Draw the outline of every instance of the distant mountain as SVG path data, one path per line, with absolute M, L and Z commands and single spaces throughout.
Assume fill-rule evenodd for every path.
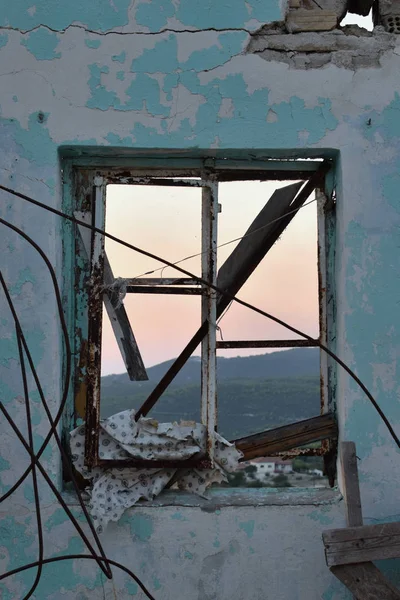
M 218 382 L 218 429 L 222 435 L 230 439 L 317 415 L 320 409 L 319 384 L 319 350 L 314 348 L 302 348 L 249 357 L 218 358 L 217 364 Z M 151 415 L 162 421 L 171 421 L 183 419 L 199 420 L 200 398 L 200 359 L 194 356 L 186 364 L 153 409 Z M 128 408 L 138 408 L 174 361 L 170 360 L 147 369 L 149 381 L 143 382 L 131 382 L 126 374 L 110 375 L 102 378 L 102 418 Z

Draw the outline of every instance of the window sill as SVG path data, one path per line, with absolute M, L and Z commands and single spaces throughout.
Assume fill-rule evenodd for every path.
M 136 506 L 151 508 L 174 506 L 199 508 L 207 512 L 212 512 L 224 507 L 257 506 L 312 506 L 336 504 L 342 500 L 342 496 L 337 488 L 329 489 L 299 488 L 225 488 L 223 489 L 212 489 L 207 492 L 207 498 L 203 498 L 190 493 L 171 490 L 166 490 L 152 501 L 140 501 Z M 64 491 L 63 496 L 68 505 L 79 505 L 78 499 L 73 491 Z M 83 494 L 86 503 L 88 499 L 87 494 Z

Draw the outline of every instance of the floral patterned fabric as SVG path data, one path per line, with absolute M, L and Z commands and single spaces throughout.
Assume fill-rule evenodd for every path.
M 91 480 L 92 486 L 89 490 L 90 498 L 89 509 L 99 533 L 109 521 L 117 521 L 126 509 L 132 506 L 141 499 L 151 500 L 159 494 L 175 475 L 176 483 L 180 489 L 203 496 L 207 488 L 213 483 L 219 483 L 227 480 L 226 473 L 235 471 L 242 454 L 234 445 L 215 433 L 215 454 L 214 469 L 207 470 L 164 468 L 137 469 L 130 467 L 109 468 L 99 467 L 89 470 L 84 464 L 85 424 L 71 431 L 70 445 L 74 467 L 87 479 Z M 99 458 L 126 460 L 131 458 L 161 460 L 181 460 L 205 456 L 206 430 L 204 426 L 196 422 L 161 423 L 149 418 L 140 418 L 136 423 L 134 410 L 128 410 L 116 414 L 100 422 L 99 449 Z

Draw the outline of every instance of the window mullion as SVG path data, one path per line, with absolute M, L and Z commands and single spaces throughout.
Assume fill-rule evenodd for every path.
M 317 203 L 317 228 L 318 250 L 318 283 L 319 305 L 319 340 L 325 346 L 327 346 L 327 298 L 326 247 L 325 224 L 326 220 L 325 215 L 326 196 L 322 191 L 317 188 L 315 192 Z M 320 367 L 321 389 L 321 412 L 324 413 L 328 411 L 328 355 L 324 352 L 320 352 Z
M 102 322 L 103 286 L 105 239 L 103 235 L 92 230 L 90 260 L 89 303 L 89 321 L 87 367 L 87 391 L 86 414 L 86 424 L 92 434 L 85 437 L 85 463 L 89 468 L 96 465 L 98 454 L 99 422 L 100 418 L 101 356 Z M 92 225 L 100 229 L 104 229 L 105 221 L 105 211 L 106 189 L 105 180 L 101 177 L 94 177 L 94 200 L 92 208 Z
M 217 308 L 217 293 L 212 289 L 207 287 L 202 298 L 202 323 L 207 322 L 207 333 L 202 342 L 201 349 L 202 368 L 201 373 L 201 421 L 207 428 L 207 455 L 213 461 L 214 448 L 213 435 L 216 425 L 216 411 L 217 407 L 216 396 L 216 330 Z M 202 188 L 202 278 L 216 286 L 217 272 L 217 228 L 218 206 L 218 188 L 216 183 L 208 181 L 206 186 Z

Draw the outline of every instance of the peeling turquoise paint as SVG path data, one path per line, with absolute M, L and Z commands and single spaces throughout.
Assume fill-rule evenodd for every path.
M 49 571 L 46 577 L 42 577 L 36 593 L 37 598 L 50 598 L 52 594 L 59 594 L 61 589 L 67 590 L 73 592 L 80 586 L 84 586 L 89 590 L 94 590 L 102 587 L 102 573 L 99 568 L 93 569 L 86 568 L 77 573 L 73 561 L 67 560 L 62 563 L 62 568 Z M 85 545 L 79 537 L 75 536 L 70 538 L 65 549 L 51 555 L 55 557 L 70 554 L 80 554 L 85 553 Z M 89 567 L 90 561 L 87 561 Z
M 11 569 L 29 562 L 36 560 L 37 553 L 35 537 L 29 527 L 23 525 L 14 517 L 2 517 L 0 524 L 0 549 L 4 550 L 8 556 L 8 560 L 4 566 L 4 570 Z M 29 570 L 19 574 L 19 581 L 27 590 L 29 585 L 33 582 L 32 574 Z M 0 584 L 1 598 L 7 597 L 7 589 L 5 585 Z
M 189 560 L 193 560 L 194 556 L 190 551 L 186 550 L 185 550 L 184 554 L 184 558 L 188 559 Z
M 28 34 L 27 38 L 22 40 L 22 44 L 26 47 L 29 52 L 34 55 L 37 60 L 51 60 L 62 57 L 60 52 L 55 52 L 55 50 L 58 45 L 59 41 L 57 34 L 46 29 L 40 28 Z
M 169 18 L 173 16 L 175 12 L 175 8 L 173 4 L 172 0 L 159 0 L 156 2 L 141 2 L 136 11 L 136 19 L 139 25 L 146 27 L 151 31 L 158 30 L 166 26 Z
M 126 52 L 124 51 L 123 50 L 120 54 L 114 55 L 111 57 L 113 62 L 118 62 L 122 64 L 125 62 L 126 58 Z
M 29 484 L 25 484 L 23 488 L 23 491 L 25 499 L 30 503 L 28 504 L 33 504 L 35 500 L 33 486 Z
M 239 523 L 239 528 L 245 532 L 248 538 L 252 538 L 254 533 L 255 524 L 255 520 L 250 520 L 248 521 Z
M 10 489 L 11 485 L 10 485 L 3 483 L 2 474 L 11 469 L 11 465 L 8 460 L 7 460 L 3 457 L 0 454 L 0 494 L 4 494 L 5 493 Z M 1 388 L 0 390 L 0 398 L 1 396 Z
M 248 4 L 242 0 L 232 0 L 228 6 L 222 2 L 215 2 L 212 0 L 181 0 L 176 13 L 177 18 L 183 23 L 199 29 L 218 28 L 218 24 L 223 23 L 225 29 L 234 28 L 242 28 L 244 24 L 252 18 L 257 19 L 257 15 L 263 17 L 268 17 L 265 20 L 269 22 L 281 19 L 281 10 L 279 4 L 276 0 L 266 3 L 261 7 L 261 0 L 257 2 L 251 1 Z M 254 7 L 252 12 L 250 7 Z
M 36 284 L 36 279 L 29 266 L 19 270 L 18 275 L 17 281 L 13 285 L 11 289 L 11 293 L 15 295 L 19 295 L 21 293 L 23 285 L 27 283 Z
M 55 167 L 58 161 L 57 154 L 57 147 L 51 138 L 48 130 L 46 126 L 38 121 L 38 111 L 29 115 L 28 125 L 28 129 L 23 128 L 15 119 L 5 119 L 0 117 L 0 134 L 8 137 L 13 140 L 18 146 L 19 156 L 26 159 L 39 167 Z M 49 113 L 45 113 L 45 120 Z
M 192 70 L 197 72 L 210 70 L 218 67 L 226 63 L 233 57 L 241 53 L 248 39 L 248 34 L 244 32 L 228 32 L 219 35 L 217 43 L 209 48 L 193 51 L 187 61 L 180 63 L 180 67 L 184 70 Z
M 332 517 L 327 514 L 327 511 L 328 513 L 330 509 L 329 507 L 325 507 L 321 506 L 318 510 L 315 510 L 307 514 L 307 517 L 312 520 L 320 523 L 321 525 L 326 526 L 331 525 L 334 521 Z
M 13 102 L 16 102 L 14 103 L 18 102 L 18 97 L 15 95 L 13 95 Z
M 153 587 L 155 591 L 162 589 L 162 586 L 157 576 L 153 576 Z
M 86 39 L 85 41 L 85 45 L 89 48 L 93 49 L 97 49 L 99 48 L 101 44 L 101 40 L 95 39 Z
M 18 350 L 17 350 L 15 334 L 10 338 L 0 339 L 0 365 L 6 367 L 9 365 L 9 361 L 14 360 L 18 360 Z M 5 402 L 10 402 L 13 396 L 11 391 L 6 384 L 0 381 L 0 391 L 3 386 L 9 390 L 9 394 L 4 394 Z
M 93 0 L 89 3 L 78 0 L 72 0 L 66 3 L 61 0 L 42 0 L 35 5 L 35 10 L 31 12 L 32 0 L 20 0 L 13 3 L 3 3 L 0 7 L 0 26 L 18 28 L 22 30 L 27 30 L 44 24 L 51 29 L 62 30 L 74 23 L 81 23 L 89 29 L 105 32 L 128 23 L 128 10 L 131 4 L 131 0 Z
M 131 534 L 133 539 L 136 539 L 142 542 L 146 542 L 150 539 L 153 534 L 154 528 L 152 520 L 150 517 L 142 515 L 132 514 L 128 512 L 124 514 L 122 518 L 120 519 L 119 524 L 122 525 L 125 523 L 129 523 Z
M 125 80 L 125 72 L 123 71 L 118 71 L 116 75 L 117 79 L 123 81 Z
M 0 49 L 6 46 L 6 45 L 8 41 L 8 34 L 0 34 Z
M 125 588 L 129 595 L 134 596 L 136 596 L 139 590 L 139 588 L 137 584 L 133 581 L 132 580 L 128 580 L 125 585 Z
M 145 49 L 140 57 L 133 59 L 130 70 L 134 73 L 167 73 L 175 71 L 178 67 L 178 63 L 177 52 L 178 48 L 177 41 L 177 36 L 171 34 L 168 38 L 155 43 L 154 47 L 151 49 Z
M 188 520 L 181 512 L 177 512 L 171 515 L 171 519 L 176 520 L 182 521 L 186 521 Z

